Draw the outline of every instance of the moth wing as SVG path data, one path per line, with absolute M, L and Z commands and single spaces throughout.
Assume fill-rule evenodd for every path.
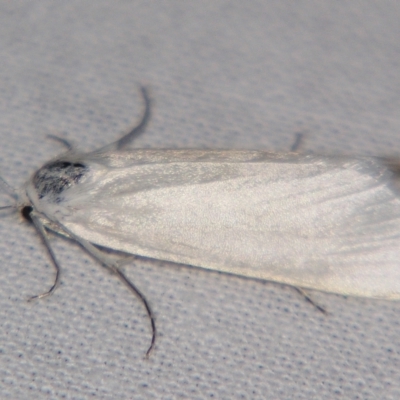
M 77 235 L 95 244 L 130 253 L 255 278 L 275 281 L 297 286 L 344 294 L 382 298 L 400 298 L 400 202 L 398 194 L 392 186 L 393 174 L 379 159 L 369 158 L 354 159 L 287 155 L 276 156 L 267 153 L 216 151 L 209 152 L 136 150 L 138 151 L 112 153 L 89 161 L 90 176 L 82 183 L 68 190 L 56 213 L 59 222 Z

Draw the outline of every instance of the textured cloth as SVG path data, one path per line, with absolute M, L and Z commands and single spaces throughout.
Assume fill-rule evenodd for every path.
M 305 134 L 302 150 L 318 153 L 341 154 L 398 155 L 400 151 L 400 2 L 270 1 L 223 1 L 184 2 L 177 0 L 161 2 L 135 1 L 57 2 L 46 0 L 35 2 L 14 0 L 0 3 L 1 83 L 0 110 L 0 175 L 15 188 L 20 188 L 35 169 L 65 149 L 45 136 L 52 134 L 65 138 L 86 152 L 112 142 L 136 122 L 142 111 L 139 84 L 149 85 L 153 102 L 153 116 L 146 133 L 135 142 L 136 147 L 244 148 L 262 150 L 288 150 L 298 132 Z M 312 292 L 312 298 L 330 312 L 325 317 L 291 288 L 158 261 L 137 259 L 124 266 L 127 275 L 146 295 L 155 313 L 159 334 L 155 350 L 149 360 L 142 358 L 150 342 L 150 327 L 143 305 L 114 277 L 106 272 L 74 243 L 60 238 L 50 239 L 62 267 L 61 285 L 52 297 L 28 303 L 26 299 L 49 288 L 55 275 L 46 251 L 32 227 L 17 216 L 2 212 L 0 223 L 0 399 L 8 399 L 262 399 L 400 399 L 400 302 L 376 301 Z M 1 191 L 1 206 L 12 201 Z

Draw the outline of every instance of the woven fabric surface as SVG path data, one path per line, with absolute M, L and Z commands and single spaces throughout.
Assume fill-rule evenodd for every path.
M 298 132 L 305 134 L 301 150 L 332 154 L 399 156 L 400 152 L 400 2 L 271 1 L 223 1 L 182 2 L 178 0 L 159 2 L 137 1 L 56 2 L 45 0 L 34 2 L 16 0 L 0 3 L 0 108 L 0 169 L 2 178 L 18 190 L 36 169 L 63 150 L 61 144 L 46 137 L 51 134 L 67 139 L 85 152 L 114 141 L 139 119 L 142 109 L 139 86 L 148 86 L 153 100 L 152 118 L 146 133 L 136 140 L 134 147 L 163 148 L 240 148 L 277 151 L 288 150 Z M 62 267 L 61 284 L 52 297 L 28 303 L 26 299 L 49 288 L 55 275 L 47 253 L 32 227 L 18 216 L 2 213 L 0 221 L 0 398 L 5 399 L 306 399 L 400 399 L 400 302 L 385 302 L 312 292 L 313 299 L 329 311 L 325 317 L 291 288 L 153 260 L 134 260 L 124 267 L 126 274 L 144 292 L 155 312 L 159 334 L 155 351 L 147 361 L 143 357 L 150 340 L 150 326 L 142 305 L 125 287 L 72 242 L 55 237 L 50 240 Z M 1 205 L 11 204 L 4 191 L 0 193 Z

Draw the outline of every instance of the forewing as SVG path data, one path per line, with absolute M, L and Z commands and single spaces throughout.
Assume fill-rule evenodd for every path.
M 112 153 L 107 157 L 90 159 L 89 165 L 90 175 L 80 184 L 68 190 L 56 213 L 59 222 L 77 235 L 99 245 L 143 256 L 186 264 L 251 277 L 276 281 L 298 286 L 345 294 L 389 298 L 400 297 L 400 203 L 398 194 L 393 187 L 393 174 L 380 160 L 371 158 L 354 159 L 272 154 L 255 152 L 160 151 L 140 150 L 124 153 Z

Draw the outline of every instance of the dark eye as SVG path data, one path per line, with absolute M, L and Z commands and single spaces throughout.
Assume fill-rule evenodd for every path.
M 23 216 L 27 221 L 32 222 L 30 213 L 31 214 L 33 210 L 33 207 L 31 206 L 24 206 L 21 211 L 22 216 Z

